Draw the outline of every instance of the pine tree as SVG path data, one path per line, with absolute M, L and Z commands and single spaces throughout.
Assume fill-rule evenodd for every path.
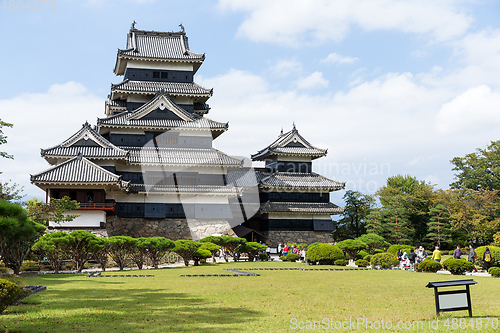
M 428 231 L 427 238 L 436 245 L 440 247 L 442 243 L 446 243 L 450 244 L 452 241 L 450 219 L 450 215 L 448 211 L 444 205 L 439 204 L 435 207 L 430 209 L 428 213 L 431 217 L 428 226 Z
M 409 212 L 403 195 L 397 195 L 389 200 L 386 204 L 383 213 L 383 224 L 385 229 L 385 233 L 384 237 L 392 244 L 408 244 L 413 233 L 412 227 L 409 218 Z

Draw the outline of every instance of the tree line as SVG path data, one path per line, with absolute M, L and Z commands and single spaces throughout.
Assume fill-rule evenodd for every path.
M 381 236 L 392 244 L 418 244 L 448 248 L 458 244 L 463 246 L 471 243 L 477 246 L 492 244 L 500 246 L 500 141 L 494 141 L 485 149 L 479 149 L 463 157 L 456 157 L 451 160 L 455 174 L 455 179 L 448 190 L 437 189 L 431 184 L 410 175 L 398 175 L 387 178 L 387 183 L 373 195 L 364 194 L 357 191 L 347 191 L 344 196 L 345 204 L 345 212 L 336 223 L 336 230 L 331 234 L 336 241 L 358 238 L 365 233 L 373 233 Z

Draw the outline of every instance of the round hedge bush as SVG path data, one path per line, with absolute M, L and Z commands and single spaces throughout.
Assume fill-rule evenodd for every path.
M 366 260 L 360 259 L 358 260 L 356 260 L 355 264 L 359 267 L 368 267 L 370 263 Z
M 335 260 L 334 264 L 337 266 L 347 266 L 349 261 L 345 259 L 337 259 L 339 260 Z
M 356 258 L 356 260 L 363 259 L 368 255 L 369 255 L 369 253 L 363 250 L 361 250 L 357 253 Z
M 262 253 L 260 254 L 259 255 L 259 260 L 262 261 L 268 261 L 268 259 L 269 259 L 267 254 L 263 253 Z
M 438 262 L 434 260 L 431 259 L 427 259 L 415 265 L 415 270 L 418 272 L 428 272 L 435 273 L 443 268 L 443 266 Z
M 381 253 L 373 255 L 370 262 L 372 267 L 373 268 L 377 267 L 384 268 L 390 268 L 395 267 L 399 265 L 400 261 L 397 259 L 395 254 L 386 252 L 387 253 Z
M 443 262 L 442 266 L 452 274 L 455 275 L 464 275 L 465 272 L 470 272 L 474 270 L 474 264 L 464 259 L 457 259 L 449 258 Z
M 500 277 L 500 268 L 498 267 L 491 267 L 488 271 L 488 273 L 492 275 L 494 277 L 498 277 L 496 278 Z
M 5 279 L 0 279 L 0 314 L 9 306 L 16 304 L 18 300 L 26 296 L 29 292 L 15 283 L 12 282 Z
M 364 257 L 363 260 L 370 262 L 372 257 L 374 256 L 372 255 L 368 255 Z
M 490 263 L 490 267 L 500 267 L 500 262 L 499 264 L 500 256 L 500 247 L 494 246 L 488 246 L 489 249 L 492 257 L 492 261 Z M 485 251 L 486 246 L 482 246 L 475 249 L 475 250 L 477 254 L 476 263 L 483 268 L 485 268 L 484 263 L 482 259 Z
M 397 254 L 398 251 L 401 247 L 403 254 L 405 251 L 408 255 L 409 254 L 412 247 L 411 245 L 400 245 L 396 244 L 390 246 L 387 251 L 389 253 Z
M 300 259 L 300 256 L 297 254 L 293 253 L 289 253 L 288 255 L 284 257 L 286 259 L 282 261 L 284 261 L 295 262 Z
M 306 258 L 305 258 L 308 263 L 314 264 L 318 263 L 321 265 L 333 265 L 336 260 L 344 258 L 344 252 L 337 247 L 333 245 L 327 244 L 317 244 L 307 250 L 306 254 Z

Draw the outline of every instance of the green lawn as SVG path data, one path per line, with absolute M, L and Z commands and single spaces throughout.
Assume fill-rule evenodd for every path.
M 110 272 L 105 274 L 155 274 L 153 278 L 89 278 L 83 275 L 50 275 L 22 278 L 22 284 L 47 285 L 47 291 L 31 296 L 23 301 L 28 303 L 8 308 L 6 313 L 0 316 L 0 331 L 15 332 L 245 332 L 286 332 L 311 330 L 291 329 L 291 320 L 304 321 L 320 321 L 326 318 L 338 321 L 361 318 L 373 321 L 391 321 L 395 327 L 398 321 L 424 321 L 424 330 L 410 330 L 428 332 L 428 321 L 436 319 L 433 290 L 424 287 L 430 281 L 465 278 L 456 276 L 400 271 L 257 271 L 262 276 L 224 277 L 179 277 L 183 274 L 225 274 L 222 268 L 288 267 L 307 267 L 299 263 L 267 262 L 242 262 L 183 268 L 171 268 L 155 270 L 127 272 Z M 500 279 L 473 277 L 479 283 L 471 288 L 474 318 L 500 318 Z M 453 329 L 443 327 L 445 318 L 466 318 L 466 311 L 441 314 L 440 329 L 433 332 L 449 332 Z M 500 329 L 487 329 L 464 329 L 452 330 L 458 332 L 494 332 Z M 327 266 L 313 266 L 310 268 L 324 268 Z M 362 328 L 354 331 L 367 331 Z

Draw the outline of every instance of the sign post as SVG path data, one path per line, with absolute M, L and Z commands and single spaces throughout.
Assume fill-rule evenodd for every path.
M 436 310 L 436 314 L 438 317 L 440 312 L 453 311 L 468 310 L 469 317 L 472 317 L 472 309 L 471 302 L 469 285 L 477 284 L 477 282 L 472 279 L 464 279 L 462 280 L 440 281 L 434 282 L 430 282 L 425 286 L 429 288 L 434 287 Z M 438 288 L 447 287 L 456 287 L 458 286 L 465 286 L 465 289 L 455 290 L 439 291 Z

